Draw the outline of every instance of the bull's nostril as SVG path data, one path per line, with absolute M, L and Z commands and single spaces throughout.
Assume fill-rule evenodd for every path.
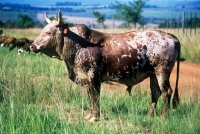
M 40 52 L 40 47 L 39 49 L 35 46 L 37 45 L 32 45 L 28 48 L 30 48 L 30 50 L 36 53 Z
M 31 50 L 35 50 L 36 48 L 36 46 L 35 45 L 31 45 L 30 48 Z

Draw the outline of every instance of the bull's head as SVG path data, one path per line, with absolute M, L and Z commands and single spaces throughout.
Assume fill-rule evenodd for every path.
M 41 33 L 32 44 L 29 49 L 35 52 L 41 52 L 51 57 L 55 57 L 60 59 L 61 57 L 59 52 L 59 48 L 57 47 L 62 47 L 63 43 L 63 27 L 61 13 L 59 9 L 58 14 L 58 20 L 50 20 L 44 12 L 45 18 L 48 24 L 44 27 Z

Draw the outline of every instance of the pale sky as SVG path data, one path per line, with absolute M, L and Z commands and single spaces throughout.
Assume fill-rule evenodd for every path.
M 115 1 L 124 2 L 133 1 L 135 0 L 99 0 L 101 1 L 95 0 L 5 0 L 7 1 L 3 0 L 0 0 L 0 3 L 10 3 L 14 4 L 12 3 L 25 4 L 29 4 L 33 6 L 44 6 L 55 5 L 57 1 L 58 2 L 63 2 L 67 1 L 76 2 L 81 2 L 83 4 L 106 4 L 115 3 Z M 163 1 L 167 2 L 168 1 L 170 2 L 175 1 L 197 1 L 199 0 L 150 0 L 148 1 L 152 3 L 151 4 L 155 2 L 159 2 L 159 3 Z

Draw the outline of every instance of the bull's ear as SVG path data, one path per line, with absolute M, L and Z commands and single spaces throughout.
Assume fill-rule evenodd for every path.
M 63 33 L 66 34 L 67 34 L 68 30 L 68 24 L 63 24 L 62 28 L 63 26 Z

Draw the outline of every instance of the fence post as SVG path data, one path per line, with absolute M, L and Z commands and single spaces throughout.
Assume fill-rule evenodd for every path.
M 196 37 L 196 24 L 197 16 L 197 12 L 195 12 L 194 21 L 195 34 Z
M 93 19 L 92 17 L 91 20 L 91 28 L 94 28 Z
M 114 26 L 112 26 L 114 30 L 115 26 L 115 17 L 113 15 L 112 20 L 113 20 L 113 24 L 112 25 Z
M 184 24 L 185 16 L 185 12 L 183 10 L 182 17 L 182 34 L 184 37 Z
M 73 20 L 74 26 L 76 24 L 76 20 L 75 19 Z
M 175 35 L 177 25 L 176 22 L 176 17 L 177 16 L 173 15 L 174 19 L 173 17 L 174 29 L 174 33 Z
M 144 21 L 144 17 L 142 17 L 142 30 L 144 30 L 144 23 L 145 25 Z
M 172 15 L 169 15 L 169 28 L 171 31 L 172 27 Z
M 168 23 L 168 15 L 166 21 L 166 26 L 168 32 L 168 26 L 169 28 Z
M 173 18 L 172 20 L 173 17 L 171 13 L 170 18 L 170 22 L 169 20 L 170 24 L 170 31 L 172 32 L 173 31 L 172 22 Z
M 184 34 L 187 34 L 188 28 L 188 13 L 189 12 L 185 11 L 184 20 Z
M 178 36 L 179 34 L 179 29 L 180 25 L 179 27 L 180 21 L 180 12 L 178 12 L 178 22 L 177 26 L 178 30 Z
M 192 33 L 192 11 L 190 14 L 190 37 Z

